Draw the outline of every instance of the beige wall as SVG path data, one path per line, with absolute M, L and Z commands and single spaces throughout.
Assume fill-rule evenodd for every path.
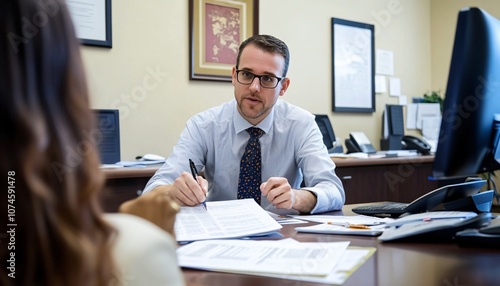
M 448 77 L 451 55 L 454 39 L 458 13 L 461 8 L 468 7 L 478 7 L 483 9 L 492 15 L 500 19 L 500 1 L 478 0 L 464 0 L 456 1 L 451 0 L 439 1 L 431 1 L 431 38 L 432 48 L 431 52 L 432 66 L 432 79 L 431 83 L 433 90 L 440 90 L 445 91 Z
M 364 131 L 378 149 L 381 130 L 381 113 L 385 104 L 395 104 L 398 100 L 385 94 L 376 94 L 376 112 L 372 114 L 336 113 L 331 112 L 331 22 L 332 17 L 375 24 L 375 48 L 394 51 L 394 76 L 401 78 L 402 93 L 409 98 L 419 96 L 432 88 L 443 88 L 442 78 L 447 72 L 445 65 L 449 64 L 451 36 L 456 20 L 457 9 L 469 3 L 484 2 L 485 6 L 488 1 L 424 0 L 308 0 L 260 0 L 260 33 L 271 34 L 285 41 L 291 50 L 291 61 L 289 73 L 291 85 L 283 99 L 315 113 L 329 114 L 337 136 L 345 139 L 351 131 Z M 145 1 L 122 0 L 113 2 L 113 48 L 109 49 L 86 46 L 82 48 L 92 95 L 92 107 L 97 108 L 120 108 L 121 118 L 122 160 L 128 160 L 145 153 L 169 154 L 188 118 L 196 113 L 234 98 L 231 82 L 189 81 L 188 0 L 151 0 Z M 492 9 L 500 10 L 496 3 Z M 412 131 L 406 133 L 419 134 Z

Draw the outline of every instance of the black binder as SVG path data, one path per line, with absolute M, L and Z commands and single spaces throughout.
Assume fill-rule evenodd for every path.
M 383 124 L 383 131 L 381 142 L 381 150 L 399 150 L 403 149 L 401 142 L 404 135 L 404 127 L 403 110 L 403 106 L 399 105 L 386 105 L 386 107 L 383 116 L 384 116 L 383 121 L 384 123 L 387 119 L 387 124 Z M 389 135 L 384 139 L 386 133 Z M 387 133 L 386 130 L 384 128 L 388 128 L 387 129 Z

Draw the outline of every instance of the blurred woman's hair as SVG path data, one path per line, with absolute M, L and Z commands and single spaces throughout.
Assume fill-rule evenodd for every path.
M 100 139 L 98 131 L 94 128 L 78 41 L 64 0 L 1 0 L 0 8 L 0 175 L 12 177 L 10 188 L 2 193 L 2 227 L 11 222 L 14 235 L 10 232 L 0 238 L 2 266 L 0 285 L 111 285 L 115 271 L 112 256 L 112 238 L 115 230 L 103 220 L 98 200 L 98 194 L 103 184 L 103 177 L 99 170 L 100 163 L 94 143 Z M 11 216 L 14 220 L 7 222 L 8 207 L 15 216 Z M 8 261 L 13 253 L 14 263 Z M 7 247 L 9 242 L 14 248 Z

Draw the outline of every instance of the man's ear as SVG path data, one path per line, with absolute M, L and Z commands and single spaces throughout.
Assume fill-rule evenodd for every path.
M 232 85 L 234 86 L 236 82 L 236 66 L 233 66 L 232 71 L 232 77 L 231 82 L 232 80 Z
M 282 81 L 281 85 L 281 89 L 279 95 L 282 96 L 284 95 L 290 84 L 290 79 L 288 78 L 284 78 Z

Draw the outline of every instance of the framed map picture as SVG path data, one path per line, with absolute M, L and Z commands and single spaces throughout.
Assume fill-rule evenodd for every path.
M 251 36 L 258 33 L 258 0 L 190 0 L 189 4 L 190 58 L 190 80 L 231 81 L 231 70 L 235 65 L 240 43 Z
M 374 25 L 335 18 L 332 18 L 332 54 L 333 64 L 332 81 L 333 85 L 332 108 L 333 112 L 362 112 L 371 113 L 375 112 L 375 93 L 374 74 L 375 70 L 374 47 Z

